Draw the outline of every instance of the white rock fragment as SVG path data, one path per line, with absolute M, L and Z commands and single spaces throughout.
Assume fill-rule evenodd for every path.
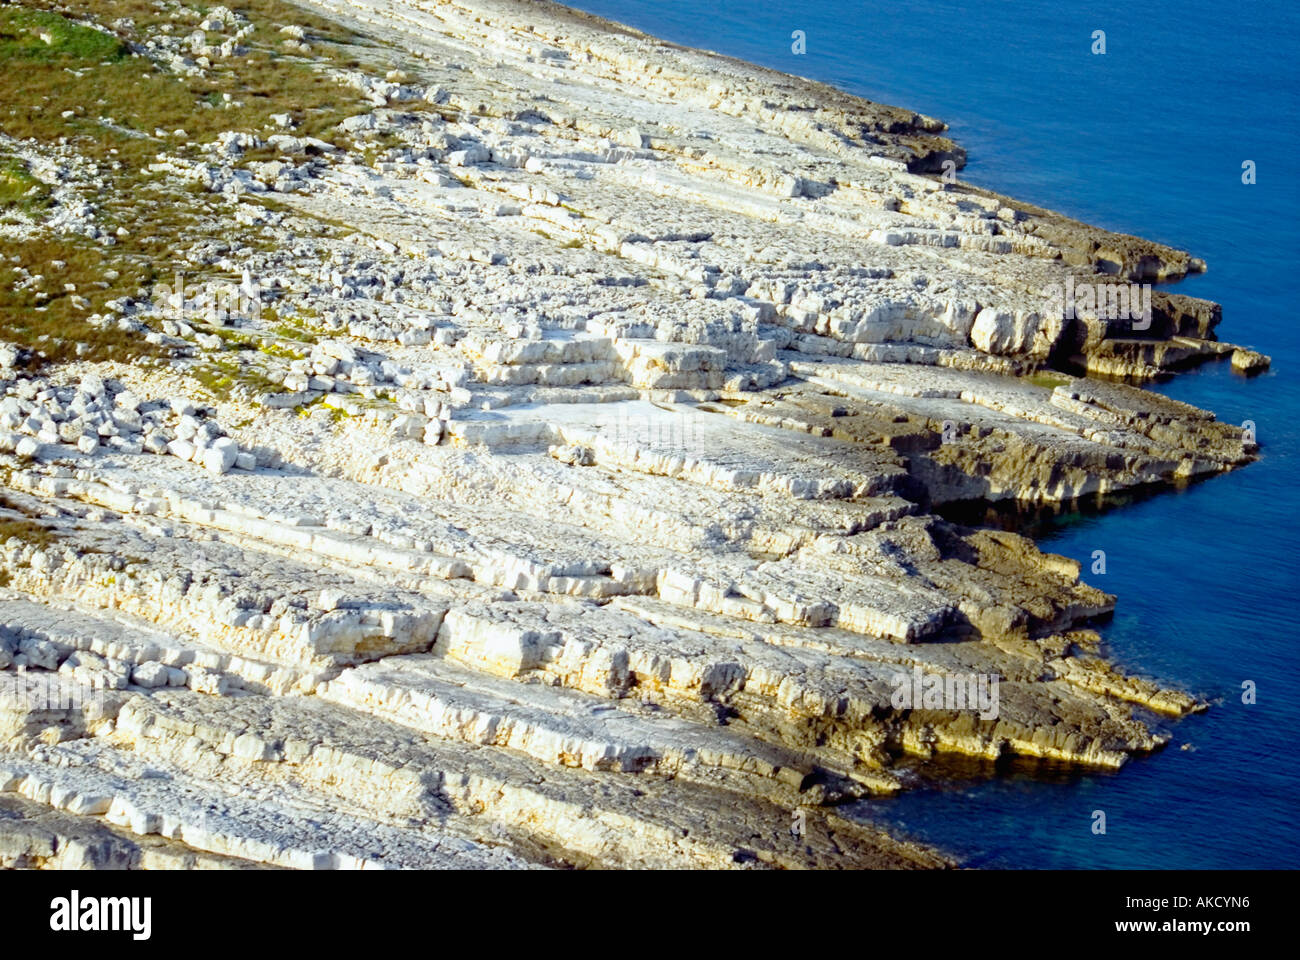
M 223 437 L 215 440 L 204 452 L 203 465 L 209 472 L 219 475 L 229 472 L 235 465 L 238 454 L 238 445 L 230 438 Z
M 172 455 L 182 460 L 188 461 L 192 459 L 196 450 L 195 444 L 187 440 L 178 439 L 172 441 L 167 444 L 167 451 Z
M 132 671 L 131 681 L 139 686 L 151 689 L 168 686 L 169 677 L 169 667 L 159 662 L 151 661 L 135 666 Z

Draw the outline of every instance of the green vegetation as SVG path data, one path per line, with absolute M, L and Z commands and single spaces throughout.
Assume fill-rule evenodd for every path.
M 49 204 L 49 191 L 44 183 L 30 173 L 24 161 L 17 157 L 0 155 L 0 216 L 15 209 L 28 216 Z
M 0 10 L 0 62 L 8 69 L 18 69 L 18 61 L 32 61 L 61 64 L 70 61 L 88 61 L 109 62 L 121 59 L 127 55 L 127 48 L 119 39 L 110 34 L 76 24 L 57 14 L 38 10 L 6 7 Z
M 217 336 L 223 343 L 224 349 L 243 350 L 254 350 L 258 348 L 258 338 L 230 328 L 195 324 L 195 328 L 205 333 Z
M 297 405 L 293 408 L 295 413 L 302 418 L 308 418 L 314 413 L 316 408 L 321 407 L 323 403 L 323 397 L 318 397 L 306 403 Z
M 172 17 L 182 6 L 150 0 L 97 0 L 86 14 L 105 27 L 125 18 L 134 19 L 135 32 L 115 35 L 80 24 L 60 14 L 59 0 L 25 0 L 21 6 L 0 6 L 0 135 L 80 154 L 95 162 L 105 185 L 86 198 L 96 207 L 95 224 L 110 237 L 48 236 L 37 228 L 32 236 L 0 237 L 0 314 L 5 320 L 5 339 L 33 348 L 37 365 L 76 359 L 133 359 L 165 354 L 138 334 L 92 326 L 84 319 L 91 313 L 108 313 L 108 300 L 146 294 L 155 282 L 171 277 L 177 255 L 214 217 L 228 217 L 228 204 L 197 185 L 148 171 L 160 152 L 195 156 L 187 143 L 209 143 L 225 130 L 265 131 L 273 113 L 289 113 L 300 121 L 295 133 L 332 140 L 336 123 L 368 108 L 355 91 L 335 81 L 316 61 L 355 67 L 360 38 L 283 0 L 233 0 L 225 5 L 257 26 L 243 41 L 247 55 L 216 59 L 200 78 L 174 74 L 131 52 L 125 41 L 157 35 L 165 24 L 173 37 L 188 35 L 198 22 Z M 48 202 L 48 191 L 18 158 L 0 154 L 0 218 L 18 214 L 38 221 Z M 292 50 L 278 28 L 286 23 L 305 27 L 311 55 Z M 270 249 L 258 227 L 241 230 L 238 245 L 250 249 Z M 42 280 L 30 283 L 14 268 L 22 266 Z M 208 35 L 213 43 L 229 38 L 229 32 Z
M 225 349 L 237 351 L 256 351 L 266 355 L 291 360 L 298 360 L 308 352 L 304 350 L 296 350 L 271 336 L 267 336 L 260 332 L 250 333 L 226 327 L 195 324 L 196 329 L 204 333 L 214 335 L 222 340 Z M 303 336 L 302 332 L 281 323 L 277 330 L 289 330 L 288 338 L 293 339 Z
M 313 335 L 306 331 L 287 322 L 282 322 L 272 327 L 270 331 L 284 338 L 294 340 L 305 340 Z
M 322 337 L 329 336 L 330 332 L 322 328 L 313 328 L 309 321 L 320 316 L 313 308 L 301 308 L 293 317 L 280 317 L 278 313 L 268 308 L 264 313 L 264 319 L 275 324 L 270 328 L 270 332 L 286 340 L 310 346 L 318 342 Z
M 98 327 L 85 322 L 87 311 L 78 309 L 71 297 L 81 295 L 92 303 L 91 309 L 101 309 L 108 296 L 134 292 L 152 282 L 155 272 L 146 260 L 111 253 L 118 248 L 102 248 L 79 237 L 36 236 L 22 240 L 0 238 L 0 254 L 8 263 L 0 262 L 0 313 L 4 318 L 4 337 L 39 351 L 47 363 L 79 359 L 100 360 L 126 356 L 136 357 L 163 356 L 165 349 L 146 342 L 142 334 L 120 330 L 116 326 Z M 44 277 L 43 283 L 16 290 L 19 264 Z M 69 282 L 76 290 L 64 289 Z
M 1036 386 L 1051 390 L 1058 386 L 1067 385 L 1073 379 L 1067 375 L 1045 370 L 1028 376 L 1024 379 Z
M 268 339 L 264 339 L 259 345 L 257 349 L 265 355 L 291 361 L 300 359 L 307 355 L 307 351 L 294 349 L 285 345 L 279 341 Z
M 262 371 L 243 362 L 238 356 L 220 355 L 206 358 L 206 362 L 191 369 L 190 373 L 213 397 L 223 397 L 235 390 L 242 390 L 251 394 L 279 393 L 284 392 L 283 386 L 267 377 Z
M 410 145 L 397 134 L 387 132 L 366 137 L 362 143 L 354 143 L 354 148 L 359 146 L 363 161 L 367 165 L 373 166 L 377 163 L 389 159 L 394 152 L 398 153 Z

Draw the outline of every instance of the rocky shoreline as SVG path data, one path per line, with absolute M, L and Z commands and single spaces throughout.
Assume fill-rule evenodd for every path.
M 1207 704 L 1116 669 L 1090 626 L 1115 600 L 1081 581 L 1079 566 L 1014 533 L 956 525 L 936 513 L 953 502 L 1056 504 L 1216 475 L 1256 459 L 1253 432 L 1137 386 L 1188 364 L 1218 359 L 1249 373 L 1268 359 L 1217 339 L 1219 305 L 1141 288 L 1206 268 L 1186 252 L 1088 226 L 947 177 L 966 157 L 939 121 L 712 54 L 684 49 L 552 4 L 494 0 L 260 0 L 244 13 L 108 0 L 98 21 L 43 28 L 41 58 L 110 39 L 127 65 L 148 64 L 159 90 L 192 94 L 202 138 L 114 103 L 97 119 L 69 112 L 63 142 L 3 134 L 0 151 L 33 203 L 4 207 L 0 349 L 0 865 L 11 867 L 688 867 L 937 868 L 949 858 L 836 814 L 839 803 L 907 788 L 898 760 L 1022 757 L 1113 769 L 1168 742 L 1151 716 L 1180 717 Z M 111 204 L 113 178 L 131 175 L 136 222 Z M 995 702 L 952 702 L 956 677 L 996 692 Z M 1068 310 L 1055 310 L 1050 291 L 1070 289 Z M 98 154 L 89 126 L 117 145 Z

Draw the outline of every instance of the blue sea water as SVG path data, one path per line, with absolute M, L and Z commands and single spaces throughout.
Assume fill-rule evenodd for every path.
M 1119 598 L 1115 618 L 1101 628 L 1109 653 L 1129 669 L 1213 699 L 1209 712 L 1165 725 L 1175 735 L 1171 747 L 1105 775 L 1020 770 L 976 771 L 950 785 L 864 803 L 857 812 L 956 853 L 967 865 L 1043 868 L 1205 868 L 1300 867 L 1299 660 L 1296 628 L 1300 573 L 1295 487 L 1300 459 L 1300 329 L 1292 297 L 1300 254 L 1299 4 L 1205 0 L 1066 3 L 1062 0 L 803 0 L 575 0 L 572 5 L 674 42 L 701 47 L 826 82 L 856 94 L 941 118 L 970 156 L 960 178 L 1113 229 L 1169 243 L 1206 259 L 1210 271 L 1175 288 L 1223 304 L 1220 337 L 1272 355 L 1272 372 L 1247 380 L 1220 363 L 1154 387 L 1234 422 L 1255 421 L 1264 458 L 1228 475 L 1104 510 L 1068 513 L 1027 527 L 1045 548 L 1090 564 L 1093 550 L 1106 551 L 1107 573 L 1084 578 Z M 1242 162 L 1255 161 L 1257 183 L 1242 184 Z M 1257 703 L 1242 704 L 1242 682 L 1256 684 Z M 806 54 L 791 52 L 794 30 L 805 31 Z M 1091 53 L 1095 30 L 1105 31 L 1106 54 Z M 1091 831 L 1097 809 L 1106 814 L 1106 834 Z

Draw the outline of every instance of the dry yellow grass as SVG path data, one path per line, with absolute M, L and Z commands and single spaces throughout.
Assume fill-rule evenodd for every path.
M 204 220 L 222 210 L 217 198 L 147 171 L 160 152 L 187 153 L 185 142 L 208 143 L 224 130 L 264 130 L 272 113 L 291 113 L 303 134 L 327 137 L 339 121 L 366 108 L 355 91 L 337 83 L 320 65 L 357 66 L 358 38 L 281 0 L 235 0 L 225 5 L 253 22 L 258 29 L 244 41 L 250 54 L 214 63 L 204 77 L 180 77 L 131 52 L 128 42 L 156 33 L 161 23 L 189 33 L 196 21 L 171 19 L 178 7 L 145 0 L 98 0 L 91 11 L 50 0 L 27 0 L 20 6 L 0 8 L 0 135 L 45 145 L 61 144 L 97 161 L 108 186 L 94 196 L 98 226 L 106 232 L 125 231 L 112 246 L 80 237 L 37 234 L 25 240 L 0 239 L 0 338 L 28 346 L 40 354 L 37 363 L 75 359 L 133 358 L 161 354 L 140 335 L 92 326 L 84 320 L 89 313 L 104 312 L 109 299 L 143 294 L 159 276 L 170 276 L 178 251 L 203 233 Z M 46 192 L 17 158 L 5 154 L 0 140 L 0 215 L 16 212 L 39 219 Z M 281 24 L 304 26 L 314 49 L 310 60 L 285 50 Z M 130 17 L 135 29 L 117 28 L 114 36 L 72 22 L 90 16 L 104 28 Z M 46 278 L 41 286 L 15 290 L 17 265 Z M 256 228 L 246 228 L 227 238 L 247 246 L 262 247 Z M 73 296 L 90 302 L 79 308 Z

